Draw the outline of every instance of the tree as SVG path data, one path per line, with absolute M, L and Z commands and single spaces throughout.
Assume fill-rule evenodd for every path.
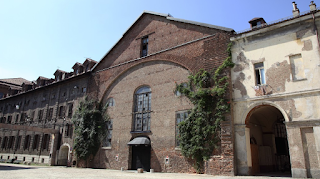
M 87 160 L 90 156 L 94 156 L 100 148 L 101 142 L 107 135 L 107 131 L 106 122 L 110 119 L 106 113 L 106 106 L 104 107 L 96 101 L 90 100 L 86 97 L 83 102 L 81 101 L 76 111 L 72 118 L 75 128 L 75 133 L 74 148 L 77 158 L 84 160 Z
M 229 56 L 224 62 L 214 73 L 210 73 L 204 70 L 200 70 L 198 73 L 189 76 L 189 82 L 187 83 L 176 84 L 176 90 L 183 94 L 192 102 L 194 106 L 187 119 L 178 124 L 179 134 L 178 139 L 180 143 L 182 154 L 187 157 L 195 160 L 195 167 L 198 173 L 203 173 L 203 168 L 204 160 L 208 160 L 212 154 L 214 149 L 220 141 L 217 133 L 220 128 L 220 123 L 224 118 L 225 114 L 229 111 L 230 107 L 227 94 L 228 86 L 228 75 L 223 75 L 224 69 L 235 66 L 231 59 L 231 44 L 229 44 L 227 52 Z

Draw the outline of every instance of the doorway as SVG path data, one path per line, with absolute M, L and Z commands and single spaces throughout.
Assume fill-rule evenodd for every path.
M 57 163 L 57 165 L 62 166 L 67 166 L 68 162 L 69 148 L 68 146 L 62 146 L 60 149 L 59 153 L 59 157 Z
M 291 176 L 291 167 L 289 151 L 286 128 L 284 121 L 284 117 L 280 111 L 280 110 L 275 107 L 268 105 L 262 105 L 253 109 L 249 114 L 252 114 L 247 117 L 246 124 L 249 129 L 250 127 L 250 145 L 252 165 L 251 170 L 251 175 L 276 176 Z
M 135 170 L 139 168 L 143 168 L 144 170 L 145 171 L 150 171 L 151 147 L 150 145 L 133 145 L 132 148 L 132 160 L 131 166 L 132 170 Z

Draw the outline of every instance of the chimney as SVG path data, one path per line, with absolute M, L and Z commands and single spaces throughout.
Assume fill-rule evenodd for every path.
M 300 12 L 298 8 L 297 9 L 297 4 L 294 2 L 292 2 L 293 6 L 293 10 L 292 13 L 293 11 L 293 16 L 296 17 L 300 16 Z
M 315 11 L 316 9 L 316 5 L 313 0 L 312 2 L 311 0 L 309 7 L 310 7 L 310 11 Z

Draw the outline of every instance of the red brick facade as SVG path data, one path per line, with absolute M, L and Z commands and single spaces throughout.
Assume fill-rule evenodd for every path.
M 111 96 L 115 101 L 115 106 L 109 107 L 108 112 L 113 122 L 113 127 L 111 147 L 101 149 L 91 163 L 92 167 L 119 169 L 131 169 L 132 148 L 126 144 L 136 136 L 147 136 L 151 141 L 151 168 L 159 172 L 195 172 L 191 161 L 182 156 L 175 143 L 176 137 L 176 112 L 191 109 L 193 105 L 184 97 L 178 97 L 174 95 L 175 83 L 186 82 L 189 74 L 196 72 L 200 69 L 211 71 L 220 66 L 227 56 L 226 50 L 232 30 L 228 31 L 221 29 L 198 25 L 173 19 L 173 18 L 151 13 L 144 13 L 129 29 L 122 38 L 106 55 L 98 64 L 93 71 L 89 86 L 89 95 L 105 103 Z M 233 156 L 233 138 L 231 118 L 227 117 L 227 121 L 223 123 L 221 135 L 221 149 L 206 163 L 205 172 L 209 174 L 234 175 Z M 141 86 L 149 86 L 152 92 L 151 105 L 152 106 L 150 132 L 146 133 L 133 133 L 133 116 L 132 111 L 135 106 L 134 93 Z M 140 59 L 141 49 L 141 38 L 148 36 L 148 55 Z M 164 161 L 168 157 L 170 161 Z

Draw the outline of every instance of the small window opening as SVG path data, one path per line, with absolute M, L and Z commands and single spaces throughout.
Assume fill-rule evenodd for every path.
M 266 84 L 265 77 L 264 64 L 262 63 L 256 63 L 258 64 L 254 64 L 255 73 L 256 79 L 256 85 L 261 85 Z
M 147 56 L 148 52 L 148 37 L 144 37 L 143 39 L 142 37 L 142 42 L 141 45 L 142 43 L 141 50 L 141 57 Z

